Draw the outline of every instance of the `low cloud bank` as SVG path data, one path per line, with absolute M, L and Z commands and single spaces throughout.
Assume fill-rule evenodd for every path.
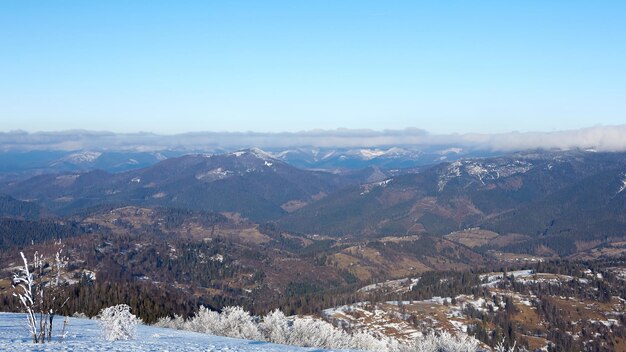
M 446 146 L 457 146 L 479 150 L 502 151 L 515 151 L 533 149 L 594 149 L 598 151 L 626 151 L 626 124 L 616 126 L 598 126 L 574 130 L 550 132 L 516 132 L 492 134 L 431 134 L 421 129 L 411 128 L 400 130 L 385 130 L 381 131 L 344 129 L 330 130 L 317 130 L 288 133 L 227 132 L 199 132 L 174 135 L 160 135 L 149 133 L 134 133 L 120 134 L 108 132 L 76 131 L 44 132 L 29 133 L 22 131 L 0 132 L 0 151 L 11 151 L 58 150 L 62 151 L 85 150 L 140 151 L 182 150 L 197 151 L 205 151 L 253 147 L 268 148 L 316 147 L 323 148 L 345 148 L 399 146 L 429 147 Z

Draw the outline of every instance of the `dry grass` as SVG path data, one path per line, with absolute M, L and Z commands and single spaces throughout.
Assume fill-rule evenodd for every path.
M 506 252 L 490 251 L 489 253 L 498 260 L 505 262 L 538 262 L 547 260 L 551 258 L 551 257 L 546 258 L 546 257 L 539 256 L 527 254 L 508 253 Z
M 538 313 L 537 310 L 532 307 L 527 306 L 522 304 L 516 304 L 516 309 L 517 307 L 518 311 L 513 317 L 514 322 L 515 321 L 525 328 L 530 330 L 535 329 L 540 326 L 541 322 L 541 318 Z
M 378 240 L 379 242 L 384 243 L 394 243 L 409 242 L 418 240 L 422 237 L 415 235 L 414 236 L 396 237 L 394 236 L 384 237 Z
M 265 235 L 258 231 L 258 226 L 253 227 L 240 229 L 217 229 L 212 237 L 221 238 L 226 238 L 240 242 L 255 244 L 260 244 L 268 242 L 271 240 L 267 235 Z
M 417 275 L 424 272 L 432 270 L 431 268 L 420 261 L 407 255 L 396 255 L 392 258 L 381 254 L 378 250 L 366 247 L 355 246 L 344 249 L 342 252 L 332 255 L 331 264 L 341 269 L 347 270 L 356 276 L 361 280 L 368 280 L 374 277 L 379 277 L 383 276 L 390 279 L 407 277 Z
M 4 292 L 4 291 L 9 289 L 12 287 L 12 283 L 11 280 L 5 279 L 0 279 L 0 291 Z
M 548 345 L 548 340 L 540 337 L 531 336 L 525 335 L 521 335 L 528 344 L 528 349 L 531 351 L 544 349 L 543 348 Z
M 499 236 L 497 233 L 490 231 L 478 229 L 471 229 L 469 230 L 454 232 L 450 234 L 445 236 L 445 238 L 472 248 L 485 245 L 491 243 L 495 238 Z
M 285 203 L 281 205 L 282 209 L 289 213 L 297 210 L 307 205 L 309 203 L 299 200 L 293 200 Z

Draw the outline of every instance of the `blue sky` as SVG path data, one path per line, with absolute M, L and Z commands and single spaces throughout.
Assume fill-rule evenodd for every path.
M 193 131 L 251 131 L 268 132 L 342 128 L 395 129 L 414 127 L 437 133 L 547 131 L 626 123 L 626 2 L 620 1 L 257 1 L 6 1 L 0 2 L 0 130 L 42 131 L 80 129 L 125 132 L 145 131 L 169 134 Z

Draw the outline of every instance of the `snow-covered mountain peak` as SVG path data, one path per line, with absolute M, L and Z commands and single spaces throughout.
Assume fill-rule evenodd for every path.
M 247 151 L 245 150 L 239 150 L 241 151 L 237 151 L 226 154 L 227 155 L 238 157 L 240 157 L 245 154 L 246 154 Z
M 385 151 L 384 151 L 377 149 L 361 149 L 359 150 L 358 151 L 358 155 L 362 158 L 366 160 L 369 160 L 380 156 L 385 154 Z
M 371 160 L 377 158 L 388 158 L 409 157 L 418 153 L 401 148 L 397 147 L 393 147 L 386 150 L 382 149 L 372 149 L 362 148 L 364 149 L 351 150 L 344 153 L 344 155 L 349 155 L 354 156 L 362 160 Z
M 435 153 L 441 155 L 454 154 L 459 154 L 463 152 L 463 149 L 461 148 L 453 147 L 438 151 Z
M 466 175 L 475 179 L 484 185 L 488 181 L 511 176 L 517 174 L 522 174 L 527 172 L 534 166 L 531 162 L 523 160 L 517 160 L 498 159 L 494 160 L 460 160 L 449 164 L 439 176 L 438 185 L 439 191 L 442 191 L 450 180 Z
M 248 149 L 244 149 L 229 153 L 226 155 L 229 155 L 237 157 L 241 157 L 245 155 L 249 155 L 265 161 L 273 161 L 277 160 L 273 155 L 258 148 L 252 148 Z
M 412 154 L 418 154 L 417 152 L 413 151 L 409 151 L 409 150 L 397 147 L 393 147 L 389 149 L 384 153 L 384 156 L 388 157 L 392 157 L 409 156 Z
M 258 148 L 253 148 L 249 149 L 249 152 L 259 158 L 265 160 L 273 160 L 275 159 L 274 156 L 269 153 Z
M 101 152 L 91 151 L 86 151 L 84 152 L 76 153 L 69 155 L 62 160 L 68 162 L 75 164 L 88 163 L 92 163 L 96 161 L 102 154 Z

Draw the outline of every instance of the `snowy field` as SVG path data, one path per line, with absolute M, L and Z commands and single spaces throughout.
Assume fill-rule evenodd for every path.
M 137 339 L 130 341 L 120 341 L 108 342 L 103 337 L 97 320 L 70 318 L 67 330 L 67 336 L 63 342 L 53 342 L 49 344 L 32 344 L 27 327 L 27 320 L 25 314 L 5 313 L 0 313 L 0 351 L 110 351 L 117 352 L 146 351 L 226 351 L 230 352 L 245 351 L 278 351 L 282 352 L 291 351 L 332 351 L 316 348 L 306 348 L 273 344 L 264 342 L 246 340 L 215 336 L 198 333 L 139 325 L 137 331 Z M 55 322 L 55 330 L 61 328 L 63 323 L 63 317 L 56 317 Z

